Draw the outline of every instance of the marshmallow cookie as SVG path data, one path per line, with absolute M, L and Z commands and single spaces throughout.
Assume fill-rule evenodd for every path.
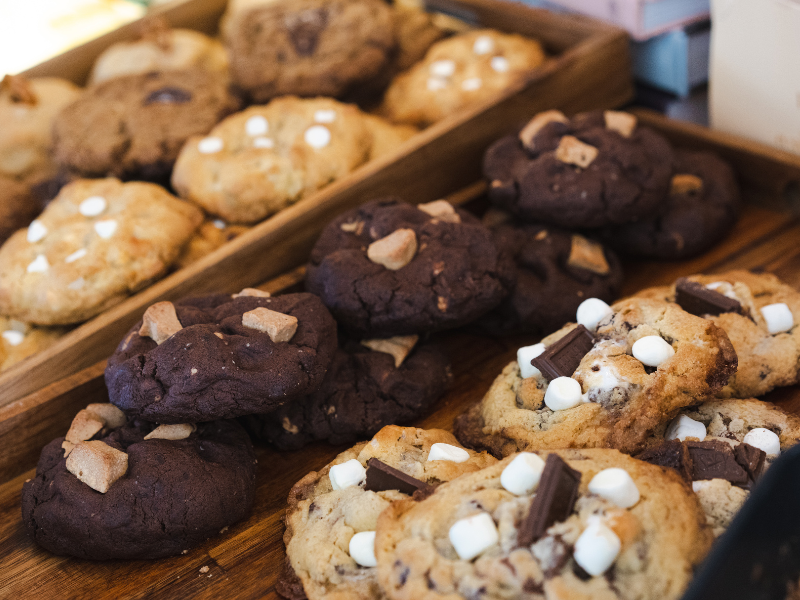
M 569 228 L 594 228 L 630 222 L 655 214 L 668 193 L 673 163 L 673 149 L 665 139 L 648 128 L 638 126 L 636 117 L 625 112 L 597 111 L 578 115 L 569 120 L 561 112 L 553 110 L 538 114 L 516 135 L 509 135 L 495 142 L 485 153 L 483 165 L 484 175 L 490 181 L 489 200 L 523 219 L 553 224 Z
M 239 108 L 239 100 L 229 91 L 227 80 L 218 74 L 201 69 L 132 75 L 115 78 L 89 89 L 75 102 L 66 107 L 56 118 L 53 129 L 55 158 L 73 175 L 88 177 L 114 176 L 123 179 L 138 179 L 164 183 L 168 182 L 173 165 L 184 142 L 193 135 L 205 134 L 222 119 Z
M 29 535 L 40 546 L 56 554 L 95 560 L 124 559 L 151 559 L 180 554 L 242 520 L 250 513 L 255 492 L 256 460 L 247 433 L 234 420 L 198 424 L 157 425 L 138 421 L 127 421 L 124 414 L 111 404 L 90 404 L 76 415 L 66 436 L 52 441 L 43 450 L 37 466 L 37 475 L 22 486 L 22 516 Z
M 685 312 L 676 305 L 657 300 L 627 299 L 610 306 L 597 299 L 588 299 L 577 311 L 578 324 L 570 324 L 533 346 L 520 348 L 517 361 L 509 363 L 483 399 L 456 420 L 456 435 L 466 446 L 487 448 L 495 455 L 505 455 L 526 449 L 610 447 L 629 453 L 641 448 L 650 434 L 662 423 L 677 415 L 680 409 L 706 399 L 719 391 L 736 369 L 736 354 L 724 331 L 708 321 Z
M 334 315 L 339 325 L 358 338 L 380 338 L 421 333 L 456 327 L 472 321 L 498 305 L 513 284 L 513 267 L 509 258 L 499 252 L 489 230 L 470 215 L 441 200 L 414 206 L 392 198 L 371 202 L 338 217 L 325 228 L 312 251 L 306 274 L 306 289 L 319 295 Z
M 176 198 L 157 185 L 140 182 L 124 183 L 111 178 L 96 180 L 79 180 L 67 185 L 27 229 L 18 231 L 0 249 L 0 313 L 25 322 L 43 325 L 64 325 L 82 322 L 117 304 L 165 273 L 202 220 L 202 212 L 194 206 Z
M 247 289 L 233 296 L 220 294 L 188 299 L 175 303 L 163 301 L 150 306 L 139 323 L 132 328 L 109 359 L 105 374 L 110 401 L 130 415 L 162 423 L 198 422 L 268 412 L 314 391 L 320 386 L 336 348 L 336 323 L 317 297 L 307 293 L 288 294 L 273 298 L 260 290 Z
M 438 484 L 481 469 L 497 462 L 491 456 L 462 449 L 450 433 L 436 429 L 428 430 L 387 426 L 382 429 L 368 442 L 361 443 L 342 453 L 331 463 L 319 471 L 309 473 L 294 486 L 289 495 L 284 538 L 287 554 L 286 570 L 277 587 L 280 594 L 293 600 L 305 597 L 310 600 L 341 598 L 367 600 L 384 597 L 377 584 L 374 542 L 377 516 L 395 500 L 427 494 Z
M 393 503 L 378 519 L 375 548 L 380 586 L 391 600 L 453 598 L 549 598 L 678 600 L 692 577 L 694 568 L 709 549 L 712 537 L 696 498 L 677 475 L 609 449 L 594 449 L 515 454 L 493 465 L 439 486 L 433 494 L 418 502 L 407 499 Z
M 514 34 L 505 34 L 489 28 L 460 34 L 438 42 L 431 46 L 424 59 L 396 77 L 386 92 L 380 112 L 393 122 L 422 126 L 427 126 L 465 108 L 486 101 L 519 84 L 546 60 L 544 49 L 538 41 Z
M 248 428 L 259 438 L 266 439 L 281 450 L 295 450 L 314 440 L 325 440 L 334 444 L 349 443 L 371 436 L 385 425 L 407 423 L 423 415 L 442 396 L 452 379 L 449 361 L 443 352 L 433 344 L 418 344 L 418 335 L 381 339 L 345 342 L 336 353 L 319 390 L 270 414 L 246 416 Z
M 800 292 L 782 282 L 774 275 L 767 273 L 758 274 L 745 271 L 732 271 L 716 275 L 697 275 L 680 279 L 672 286 L 652 288 L 640 292 L 637 296 L 664 299 L 677 303 L 687 311 L 702 316 L 726 331 L 735 349 L 739 360 L 738 370 L 718 395 L 722 397 L 745 398 L 762 395 L 777 387 L 796 384 L 800 379 L 800 327 L 796 326 L 800 319 Z

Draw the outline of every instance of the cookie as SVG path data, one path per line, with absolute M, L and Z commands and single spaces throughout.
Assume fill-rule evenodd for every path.
M 248 230 L 248 227 L 239 225 L 231 225 L 220 219 L 206 219 L 199 227 L 194 235 L 189 241 L 175 263 L 175 267 L 179 269 L 189 265 L 201 259 Z
M 0 175 L 0 246 L 17 230 L 28 226 L 33 219 L 42 211 L 43 205 L 33 194 L 30 186 L 13 179 Z
M 686 280 L 711 287 L 727 299 L 742 307 L 742 312 L 722 312 L 718 314 L 698 313 L 725 330 L 733 345 L 739 358 L 739 368 L 719 394 L 722 397 L 745 398 L 762 395 L 777 387 L 793 385 L 800 381 L 800 327 L 795 326 L 795 322 L 800 320 L 800 292 L 782 282 L 774 275 L 767 273 L 758 274 L 739 270 L 713 275 L 693 275 Z M 675 286 L 645 289 L 637 296 L 675 301 Z M 790 322 L 784 323 L 790 329 L 783 331 L 770 331 L 770 322 L 764 317 L 777 308 Z
M 363 114 L 364 121 L 372 136 L 372 140 L 369 161 L 395 152 L 399 146 L 419 132 L 417 128 L 405 125 L 394 125 L 382 118 L 371 114 Z
M 79 99 L 62 110 L 56 118 L 53 127 L 55 157 L 57 161 L 74 175 L 86 177 L 114 176 L 123 179 L 138 179 L 164 183 L 168 181 L 174 163 L 182 146 L 191 136 L 205 134 L 222 119 L 239 108 L 239 100 L 230 92 L 225 77 L 200 69 L 155 73 L 157 72 L 118 77 L 88 89 Z
M 57 114 L 81 95 L 80 89 L 72 83 L 64 79 L 45 77 L 28 80 L 21 76 L 6 75 L 0 86 L 0 177 L 37 182 L 54 176 L 58 168 L 51 155 L 53 122 Z
M 224 120 L 206 136 L 190 138 L 178 157 L 172 178 L 172 185 L 181 196 L 199 204 L 208 212 L 234 223 L 253 223 L 261 220 L 348 173 L 369 159 L 372 143 L 371 132 L 358 108 L 325 98 L 303 100 L 295 97 L 283 97 L 265 106 L 253 106 Z
M 736 354 L 724 331 L 708 321 L 687 313 L 673 304 L 655 300 L 629 299 L 614 304 L 599 324 L 594 334 L 582 325 L 570 324 L 542 340 L 542 344 L 521 349 L 518 355 L 522 361 L 508 364 L 483 399 L 456 420 L 456 436 L 468 447 L 488 448 L 496 455 L 507 455 L 516 451 L 532 449 L 610 447 L 629 453 L 640 449 L 657 426 L 676 415 L 680 409 L 711 397 L 722 388 L 736 369 Z M 530 363 L 532 358 L 545 372 Z M 553 364 L 557 366 L 556 373 L 550 373 Z
M 253 102 L 262 103 L 275 97 L 285 95 L 337 97 L 379 73 L 387 64 L 395 46 L 391 8 L 381 0 L 298 0 L 291 3 L 261 3 L 234 11 L 226 25 L 233 82 L 249 94 Z
M 357 338 L 380 338 L 421 333 L 456 327 L 472 321 L 496 306 L 508 292 L 513 282 L 513 268 L 509 259 L 498 252 L 489 230 L 466 212 L 454 209 L 444 201 L 421 205 L 426 211 L 395 199 L 384 199 L 365 204 L 336 218 L 325 228 L 312 251 L 306 274 L 306 289 L 320 296 L 341 326 Z
M 29 536 L 42 547 L 55 554 L 94 560 L 129 559 L 151 559 L 186 553 L 192 547 L 220 533 L 250 514 L 255 492 L 256 461 L 247 433 L 234 421 L 219 421 L 186 428 L 183 439 L 157 432 L 154 424 L 136 421 L 113 427 L 104 427 L 88 440 L 73 445 L 62 437 L 50 442 L 42 451 L 35 477 L 24 483 L 22 493 L 22 517 Z M 103 494 L 88 485 L 109 482 L 101 461 L 106 457 L 114 460 L 115 479 Z M 115 466 L 124 462 L 124 470 Z M 62 444 L 71 449 L 68 455 Z
M 491 456 L 461 449 L 452 434 L 438 429 L 429 430 L 386 426 L 368 442 L 361 443 L 342 453 L 332 462 L 319 471 L 310 473 L 294 485 L 289 495 L 284 540 L 286 545 L 288 569 L 276 589 L 283 595 L 293 599 L 302 597 L 301 592 L 310 600 L 322 598 L 348 598 L 367 599 L 383 597 L 377 585 L 377 569 L 359 565 L 350 554 L 351 541 L 357 533 L 375 531 L 378 515 L 394 501 L 408 496 L 391 485 L 366 487 L 363 477 L 371 477 L 369 461 L 376 459 L 414 479 L 419 487 L 425 488 L 483 468 L 496 462 Z M 444 459 L 428 460 L 434 444 L 450 446 L 462 462 Z M 331 476 L 337 481 L 337 490 L 333 485 Z
M 295 450 L 315 440 L 324 440 L 333 444 L 349 443 L 372 436 L 385 425 L 407 423 L 425 414 L 443 394 L 452 380 L 449 361 L 442 351 L 433 344 L 416 344 L 416 335 L 386 340 L 373 340 L 362 343 L 348 341 L 337 351 L 319 390 L 268 415 L 254 415 L 246 418 L 249 430 L 282 450 Z
M 741 204 L 738 184 L 730 166 L 714 154 L 709 152 L 675 151 L 676 164 L 669 195 L 657 214 L 632 223 L 610 228 L 603 233 L 603 238 L 608 244 L 622 252 L 638 257 L 675 260 L 693 257 L 711 248 L 727 235 L 737 220 Z
M 495 142 L 486 152 L 483 163 L 484 176 L 490 181 L 489 200 L 523 219 L 571 228 L 595 228 L 632 222 L 655 214 L 668 193 L 672 174 L 673 154 L 670 144 L 662 137 L 648 128 L 637 125 L 634 115 L 611 111 L 598 111 L 580 114 L 569 120 L 557 110 L 536 115 L 517 135 L 509 135 Z
M 549 334 L 574 318 L 579 305 L 588 298 L 598 298 L 608 303 L 617 298 L 623 277 L 622 268 L 615 254 L 601 245 L 578 234 L 551 226 L 503 223 L 492 230 L 499 250 L 513 256 L 516 266 L 516 284 L 510 294 L 497 308 L 482 319 L 481 324 L 491 334 L 527 332 L 542 334 Z
M 378 519 L 375 547 L 379 585 L 391 600 L 441 598 L 598 598 L 680 599 L 697 566 L 711 546 L 711 536 L 695 497 L 677 475 L 608 449 L 587 450 L 567 450 L 510 456 L 502 461 L 439 486 L 433 494 L 421 501 L 406 499 L 393 503 Z M 533 494 L 528 485 L 520 487 L 518 463 L 541 476 Z M 610 473 L 615 482 L 623 481 L 631 498 L 617 498 L 601 483 Z
M 266 413 L 312 392 L 320 386 L 336 349 L 336 324 L 319 299 L 310 294 L 288 294 L 273 298 L 246 291 L 235 296 L 220 294 L 188 299 L 175 303 L 161 302 L 149 308 L 142 321 L 132 328 L 109 359 L 105 374 L 110 400 L 129 415 L 162 423 L 206 421 L 255 413 Z
M 64 328 L 50 327 L 37 327 L 15 320 L 0 316 L 0 371 L 3 371 L 22 361 L 26 358 L 50 347 L 68 331 Z
M 424 59 L 396 77 L 386 92 L 380 112 L 391 121 L 419 126 L 426 126 L 469 107 L 478 105 L 520 84 L 545 62 L 545 54 L 540 42 L 515 34 L 506 34 L 490 29 L 482 29 L 461 34 L 435 43 L 427 52 Z
M 17 231 L 0 249 L 0 313 L 25 322 L 42 325 L 64 325 L 82 322 L 113 306 L 166 273 L 203 218 L 197 208 L 172 196 L 156 184 L 138 182 L 124 183 L 110 178 L 98 180 L 78 180 L 66 186 L 37 219 L 25 230 Z

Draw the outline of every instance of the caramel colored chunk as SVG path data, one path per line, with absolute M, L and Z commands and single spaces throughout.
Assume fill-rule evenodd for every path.
M 149 307 L 144 314 L 143 319 L 143 323 L 139 331 L 139 335 L 145 337 L 150 337 L 159 345 L 181 330 L 182 326 L 178 320 L 174 305 L 168 301 L 163 301 L 154 304 Z
M 588 270 L 601 275 L 605 275 L 610 272 L 610 268 L 605 256 L 602 245 L 577 234 L 573 234 L 570 254 L 568 260 L 568 265 L 578 268 Z
M 156 439 L 175 440 L 187 439 L 196 429 L 196 425 L 187 423 L 182 423 L 180 424 L 166 424 L 160 425 L 144 437 L 144 440 Z
M 556 151 L 556 158 L 560 161 L 564 163 L 586 168 L 595 160 L 599 153 L 598 149 L 588 144 L 582 142 L 573 136 L 566 135 L 562 137 Z
M 297 330 L 298 324 L 297 318 L 292 316 L 277 312 L 263 307 L 260 307 L 243 314 L 242 321 L 243 326 L 263 332 L 268 334 L 270 338 L 273 342 L 287 342 L 291 340 Z
M 260 290 L 256 288 L 244 288 L 238 294 L 233 294 L 233 298 L 246 297 L 259 297 L 268 298 L 272 295 L 268 292 Z
M 407 265 L 415 256 L 417 249 L 417 241 L 415 232 L 410 229 L 398 229 L 389 235 L 370 244 L 367 251 L 367 256 L 372 262 L 382 265 L 388 269 L 393 270 L 398 270 Z
M 461 219 L 453 206 L 445 200 L 441 199 L 418 205 L 417 208 L 437 219 L 441 221 L 455 223 L 460 223 Z
M 605 125 L 607 129 L 615 131 L 619 133 L 624 137 L 629 138 L 633 133 L 637 125 L 637 117 L 627 112 L 613 111 L 605 111 L 604 113 Z
M 363 232 L 364 222 L 359 220 L 343 223 L 339 226 L 341 230 L 346 232 L 353 233 L 359 235 Z
M 73 419 L 72 423 L 65 437 L 66 441 L 75 444 L 82 441 L 89 440 L 101 430 L 103 429 L 104 425 L 103 421 L 98 417 L 86 409 L 81 409 Z
M 670 194 L 674 196 L 694 192 L 700 192 L 703 188 L 703 180 L 694 175 L 688 174 L 677 174 L 672 177 L 671 184 Z
M 93 403 L 88 405 L 85 409 L 94 415 L 103 422 L 104 426 L 110 428 L 115 428 L 123 426 L 127 420 L 125 415 L 121 410 L 111 403 Z
M 395 367 L 399 368 L 418 341 L 419 335 L 409 335 L 407 336 L 396 336 L 391 338 L 381 339 L 365 340 L 360 343 L 374 351 L 390 354 L 394 357 Z
M 524 147 L 529 150 L 534 150 L 533 140 L 538 133 L 547 125 L 552 122 L 569 123 L 568 119 L 561 111 L 555 110 L 549 110 L 536 114 L 525 126 L 519 133 L 519 138 Z
M 127 454 L 112 447 L 101 441 L 84 441 L 76 444 L 69 454 L 66 463 L 67 470 L 88 486 L 101 493 L 106 493 L 113 483 L 127 472 L 128 460 Z

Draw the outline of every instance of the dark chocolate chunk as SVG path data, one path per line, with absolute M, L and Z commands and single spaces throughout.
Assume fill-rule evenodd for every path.
M 692 459 L 686 444 L 678 440 L 665 441 L 656 447 L 644 451 L 637 455 L 636 458 L 645 462 L 663 467 L 675 469 L 687 482 L 692 481 L 693 470 Z
M 327 25 L 328 19 L 328 10 L 323 8 L 305 10 L 299 13 L 288 15 L 285 19 L 284 24 L 289 34 L 290 40 L 298 55 L 303 56 L 308 56 L 314 53 L 318 43 L 320 35 Z
M 699 283 L 691 281 L 686 278 L 679 278 L 676 283 L 676 292 L 675 301 L 685 311 L 698 316 L 707 315 L 717 315 L 728 312 L 744 313 L 741 304 L 736 300 L 714 291 Z
M 746 443 L 740 443 L 734 449 L 734 456 L 736 461 L 747 473 L 751 481 L 754 482 L 759 478 L 765 465 L 766 453 L 762 450 Z
M 532 365 L 541 371 L 545 378 L 552 380 L 561 376 L 570 377 L 575 371 L 583 358 L 591 349 L 595 342 L 593 334 L 581 324 L 545 350 L 542 354 L 531 361 Z
M 549 454 L 542 473 L 538 489 L 531 503 L 529 511 L 519 527 L 518 534 L 518 545 L 523 546 L 528 546 L 543 536 L 548 528 L 556 522 L 566 520 L 572 512 L 578 494 L 581 477 L 581 473 L 571 468 L 565 461 L 555 454 Z
M 191 92 L 180 88 L 168 86 L 153 91 L 145 98 L 144 105 L 156 104 L 181 104 L 189 102 L 192 98 Z
M 736 485 L 745 485 L 748 481 L 748 474 L 736 461 L 733 450 L 727 442 L 715 441 L 706 441 L 702 442 L 687 442 L 687 446 L 692 459 L 693 469 L 693 481 L 701 480 L 724 479 Z
M 411 495 L 418 491 L 427 492 L 429 487 L 432 492 L 432 486 L 424 482 L 414 478 L 398 470 L 375 458 L 370 458 L 367 463 L 365 490 L 376 492 L 390 490 L 397 490 L 404 494 Z

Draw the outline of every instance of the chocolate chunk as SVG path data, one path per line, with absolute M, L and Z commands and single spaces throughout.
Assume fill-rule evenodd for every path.
M 694 481 L 701 480 L 724 479 L 736 485 L 745 485 L 748 481 L 748 474 L 736 461 L 734 453 L 729 444 L 719 441 L 706 441 L 702 442 L 687 442 L 687 446 L 692 459 L 693 467 L 693 474 L 692 478 Z
M 521 547 L 530 545 L 543 536 L 548 528 L 556 522 L 567 520 L 572 511 L 578 494 L 581 477 L 581 473 L 571 468 L 565 461 L 555 454 L 549 454 L 546 461 L 537 492 L 531 503 L 529 511 L 519 527 L 518 534 L 518 543 Z
M 404 494 L 411 495 L 418 491 L 425 493 L 432 492 L 433 487 L 398 470 L 375 458 L 370 458 L 367 463 L 366 479 L 365 490 L 376 492 L 390 490 L 397 490 Z
M 691 281 L 685 278 L 679 278 L 676 283 L 676 294 L 675 301 L 684 311 L 698 316 L 707 315 L 717 315 L 728 312 L 744 313 L 741 304 L 736 300 L 714 291 L 699 283 Z
M 320 34 L 327 25 L 328 19 L 328 11 L 324 8 L 318 8 L 318 9 L 306 10 L 296 14 L 292 14 L 285 17 L 284 24 L 289 34 L 290 40 L 298 55 L 303 56 L 308 56 L 313 54 L 317 46 Z
M 549 347 L 539 356 L 531 361 L 532 365 L 541 371 L 544 377 L 551 380 L 561 376 L 570 377 L 576 370 L 584 356 L 590 351 L 594 344 L 594 337 L 591 332 L 582 325 L 578 325 L 575 329 Z
M 750 480 L 754 482 L 759 478 L 763 470 L 765 464 L 766 454 L 764 451 L 749 444 L 743 442 L 734 447 L 734 456 L 736 461 L 747 473 Z
M 659 466 L 675 469 L 688 483 L 692 481 L 693 468 L 691 456 L 685 443 L 678 440 L 669 440 L 655 447 L 644 451 L 637 455 L 636 458 L 645 462 Z
M 168 86 L 155 90 L 148 95 L 144 102 L 144 105 L 157 104 L 181 104 L 189 102 L 192 98 L 192 95 L 189 91 L 179 88 Z

